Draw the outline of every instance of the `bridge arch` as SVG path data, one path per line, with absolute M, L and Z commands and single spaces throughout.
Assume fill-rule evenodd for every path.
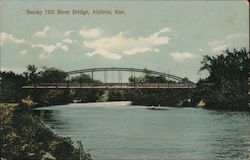
M 107 67 L 103 68 L 93 68 L 77 70 L 69 71 L 65 73 L 68 75 L 81 74 L 88 73 L 92 73 L 92 77 L 94 72 L 98 72 L 115 71 L 120 71 L 131 72 L 131 73 L 135 72 L 142 73 L 146 73 L 146 72 L 150 73 L 150 75 L 162 76 L 163 77 L 177 81 L 186 83 L 190 83 L 194 84 L 194 83 L 190 81 L 186 81 L 186 79 L 182 78 L 181 77 L 170 74 L 165 73 L 151 70 L 146 69 L 130 68 L 113 67 Z

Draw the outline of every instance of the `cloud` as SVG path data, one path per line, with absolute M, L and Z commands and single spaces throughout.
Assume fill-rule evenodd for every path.
M 142 37 L 133 37 L 125 35 L 125 33 L 121 32 L 117 33 L 117 34 L 110 37 L 100 37 L 95 39 L 85 40 L 83 42 L 83 46 L 94 51 L 88 53 L 88 56 L 99 55 L 107 58 L 116 59 L 121 59 L 123 55 L 134 55 L 139 53 L 154 52 L 159 52 L 159 48 L 155 48 L 161 45 L 168 44 L 171 38 L 165 35 L 166 33 L 171 32 L 171 29 L 167 28 L 163 28 L 163 29 L 148 36 Z M 119 58 L 111 56 L 108 54 L 101 54 L 103 53 L 112 53 L 116 55 L 119 55 Z
M 219 40 L 213 41 L 209 44 L 212 50 L 212 52 L 217 53 L 222 51 L 228 48 L 230 43 L 230 41 L 227 41 L 227 39 L 223 40 L 217 41 Z
M 50 45 L 38 44 L 34 44 L 30 47 L 35 48 L 42 48 L 43 52 L 39 55 L 39 58 L 42 59 L 46 58 L 58 47 L 55 45 Z
M 39 42 L 40 38 L 33 42 L 26 41 L 25 39 L 20 39 L 16 38 L 12 35 L 1 31 L 1 47 L 8 39 L 14 43 L 19 44 L 26 44 L 33 48 L 37 48 L 41 49 L 41 54 L 38 56 L 43 58 L 48 56 L 58 49 L 63 51 L 68 52 L 70 46 L 75 44 L 80 49 L 88 50 L 86 55 L 91 57 L 97 55 L 104 57 L 109 59 L 118 60 L 126 56 L 132 56 L 137 54 L 148 53 L 156 53 L 160 51 L 159 46 L 163 45 L 168 44 L 171 38 L 166 34 L 173 31 L 170 28 L 166 27 L 159 30 L 151 34 L 143 36 L 132 36 L 124 32 L 119 32 L 110 36 L 106 36 L 100 28 L 96 27 L 97 28 L 84 28 L 78 31 L 74 30 L 68 30 L 62 33 L 64 37 L 51 44 L 46 44 Z M 34 36 L 41 37 L 45 37 L 51 28 L 47 25 L 41 30 L 34 33 Z M 81 43 L 77 40 L 67 37 L 74 32 L 79 33 L 83 40 Z M 28 51 L 26 50 L 22 50 L 18 53 L 23 56 L 27 55 Z
M 205 50 L 203 48 L 199 48 L 198 51 L 203 52 Z
M 65 39 L 61 40 L 66 43 L 72 44 L 73 42 L 73 40 L 66 38 L 68 39 Z
M 63 44 L 58 42 L 57 44 L 56 42 L 56 47 L 62 49 L 64 51 L 68 51 L 69 49 L 67 45 L 63 45 Z
M 215 47 L 211 50 L 214 52 L 220 52 L 228 48 L 229 47 L 228 44 L 224 44 L 220 45 L 216 47 Z
M 86 53 L 86 55 L 91 57 L 92 56 L 97 54 L 103 56 L 103 57 L 115 60 L 118 60 L 122 58 L 123 57 L 118 54 L 103 50 L 98 50 L 90 53 Z
M 232 46 L 239 41 L 243 41 L 248 42 L 249 40 L 249 34 L 245 33 L 240 33 L 236 34 L 231 34 L 227 35 L 224 39 L 220 40 L 216 40 L 209 43 L 209 45 L 211 48 L 211 50 L 215 53 L 221 52 L 222 51 Z
M 73 30 L 69 30 L 65 32 L 64 35 L 66 37 L 70 35 L 72 33 L 76 31 Z
M 4 44 L 6 40 L 11 39 L 11 37 L 14 37 L 12 35 L 4 32 L 1 32 L 0 35 L 1 41 L 0 42 L 0 46 L 4 46 L 2 45 Z
M 24 39 L 19 39 L 15 38 L 12 34 L 9 34 L 5 32 L 0 32 L 0 46 L 4 46 L 2 45 L 8 40 L 12 41 L 13 43 L 20 44 L 29 44 L 29 42 Z
M 50 30 L 50 27 L 48 25 L 44 27 L 41 31 L 37 31 L 34 35 L 34 36 L 39 37 L 45 37 L 46 33 Z
M 42 48 L 44 52 L 44 53 L 49 54 L 53 52 L 56 48 L 56 46 L 54 45 L 50 45 L 38 44 L 34 44 L 30 47 L 33 48 Z
M 27 55 L 28 51 L 26 50 L 22 50 L 19 52 L 21 56 L 23 56 Z
M 181 62 L 181 61 L 194 59 L 194 58 L 197 56 L 189 52 L 182 52 L 184 53 L 178 52 L 173 52 L 169 54 L 171 55 L 170 56 L 176 61 Z
M 32 48 L 42 48 L 43 52 L 42 54 L 46 54 L 48 55 L 52 53 L 56 48 L 60 49 L 64 51 L 68 51 L 69 50 L 68 46 L 60 42 L 58 42 L 54 45 L 37 44 L 36 44 L 32 42 L 27 41 L 24 39 L 19 39 L 15 38 L 12 34 L 9 34 L 4 32 L 0 32 L 1 41 L 0 42 L 0 46 L 4 46 L 2 45 L 8 40 L 16 44 L 26 44 L 30 46 Z M 27 55 L 28 51 L 26 50 L 22 50 L 18 53 L 23 56 Z M 47 30 L 46 28 L 45 30 Z
M 100 28 L 93 28 L 89 29 L 83 28 L 83 29 L 79 31 L 79 34 L 84 37 L 87 38 L 95 38 L 100 36 L 101 35 L 101 31 Z
M 152 51 L 152 49 L 150 48 L 144 47 L 142 48 L 132 48 L 134 49 L 124 51 L 123 53 L 129 55 L 133 55 L 138 53 L 142 53 L 150 51 Z
M 171 29 L 167 27 L 164 28 L 154 34 L 157 35 L 158 35 L 162 33 L 167 33 L 172 32 L 172 29 Z
M 58 43 L 55 44 L 57 45 L 50 45 L 38 44 L 34 44 L 30 47 L 33 48 L 42 48 L 44 52 L 44 53 L 51 54 L 55 49 L 59 48 L 65 51 L 68 51 L 69 49 L 67 45 L 63 45 L 63 44 L 58 42 Z
M 44 51 L 39 55 L 39 58 L 43 59 L 44 58 L 48 56 L 57 49 L 60 49 L 66 52 L 69 50 L 68 46 L 63 44 L 63 43 L 58 42 L 54 45 L 50 45 L 40 44 L 34 44 L 30 47 L 33 48 L 40 48 Z
M 75 44 L 79 46 L 83 46 L 81 45 L 80 45 L 79 41 L 70 39 L 68 38 L 64 39 L 60 42 L 62 42 L 68 44 L 68 45 Z

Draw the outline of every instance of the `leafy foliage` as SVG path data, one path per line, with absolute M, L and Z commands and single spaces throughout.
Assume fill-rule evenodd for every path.
M 221 109 L 229 109 L 238 110 L 247 109 L 248 103 L 248 93 L 247 95 L 248 87 L 248 72 L 250 71 L 249 64 L 250 64 L 249 57 L 249 52 L 244 48 L 240 50 L 235 49 L 232 51 L 226 50 L 220 55 L 214 56 L 210 56 L 206 55 L 201 62 L 202 66 L 200 71 L 208 71 L 210 76 L 205 79 L 203 79 L 198 82 L 196 92 L 193 98 L 195 100 L 204 99 L 208 107 L 216 108 Z
M 90 160 L 91 158 L 89 154 L 85 152 L 82 148 L 75 148 L 71 140 L 69 139 L 61 138 L 52 133 L 49 129 L 44 126 L 39 117 L 39 115 L 34 113 L 28 106 L 24 106 L 20 105 L 15 107 L 6 105 L 1 106 L 1 122 L 4 124 L 1 127 L 1 157 L 9 159 L 40 159 L 46 155 L 50 155 L 58 159 L 64 159 L 77 160 L 81 158 L 83 160 Z
M 24 96 L 25 91 L 23 91 L 21 87 L 25 83 L 25 79 L 22 75 L 18 74 L 15 73 L 10 71 L 11 72 L 0 72 L 1 81 L 0 82 L 1 91 L 0 92 L 0 101 L 3 102 L 16 102 L 23 98 Z
M 178 89 L 170 89 L 166 90 L 160 89 L 138 89 L 134 90 L 130 90 L 127 94 L 128 99 L 132 101 L 133 104 L 141 105 L 145 105 L 149 106 L 153 105 L 174 106 L 183 106 L 188 107 L 191 105 L 183 105 L 186 100 L 191 97 L 191 95 L 192 91 L 188 90 Z M 167 79 L 167 77 L 160 76 L 156 76 L 152 75 L 149 71 L 145 69 L 144 76 L 136 77 L 131 77 L 130 76 L 129 81 L 133 83 L 178 83 L 178 82 Z M 188 82 L 189 82 L 188 78 L 184 78 L 183 81 Z
M 41 82 L 44 83 L 61 83 L 66 82 L 66 80 L 67 74 L 63 71 L 57 69 L 53 67 L 51 68 L 43 67 L 43 70 L 45 71 L 40 72 Z

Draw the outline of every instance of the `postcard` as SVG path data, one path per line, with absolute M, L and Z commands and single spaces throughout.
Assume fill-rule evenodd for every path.
M 250 99 L 249 4 L 248 0 L 222 1 L 192 0 L 187 1 L 179 0 L 124 0 L 120 1 L 114 0 L 103 1 L 97 0 L 48 0 L 44 1 L 34 0 L 1 0 L 0 5 L 0 43 L 1 67 L 0 78 L 1 92 L 0 96 L 1 104 L 1 160 L 25 159 L 42 160 L 88 160 L 92 159 L 103 160 L 179 160 L 250 159 Z

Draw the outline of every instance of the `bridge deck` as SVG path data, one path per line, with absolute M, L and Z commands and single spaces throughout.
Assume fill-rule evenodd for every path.
M 185 88 L 195 88 L 196 86 L 195 84 L 179 83 L 174 84 L 170 83 L 107 83 L 95 84 L 97 83 L 89 84 L 76 84 L 58 83 L 49 83 L 47 84 L 36 84 L 24 86 L 21 87 L 24 89 L 69 89 L 67 88 L 72 89 L 153 89 L 155 88 L 166 89 L 170 88 L 168 89 L 174 88 L 172 89 Z

